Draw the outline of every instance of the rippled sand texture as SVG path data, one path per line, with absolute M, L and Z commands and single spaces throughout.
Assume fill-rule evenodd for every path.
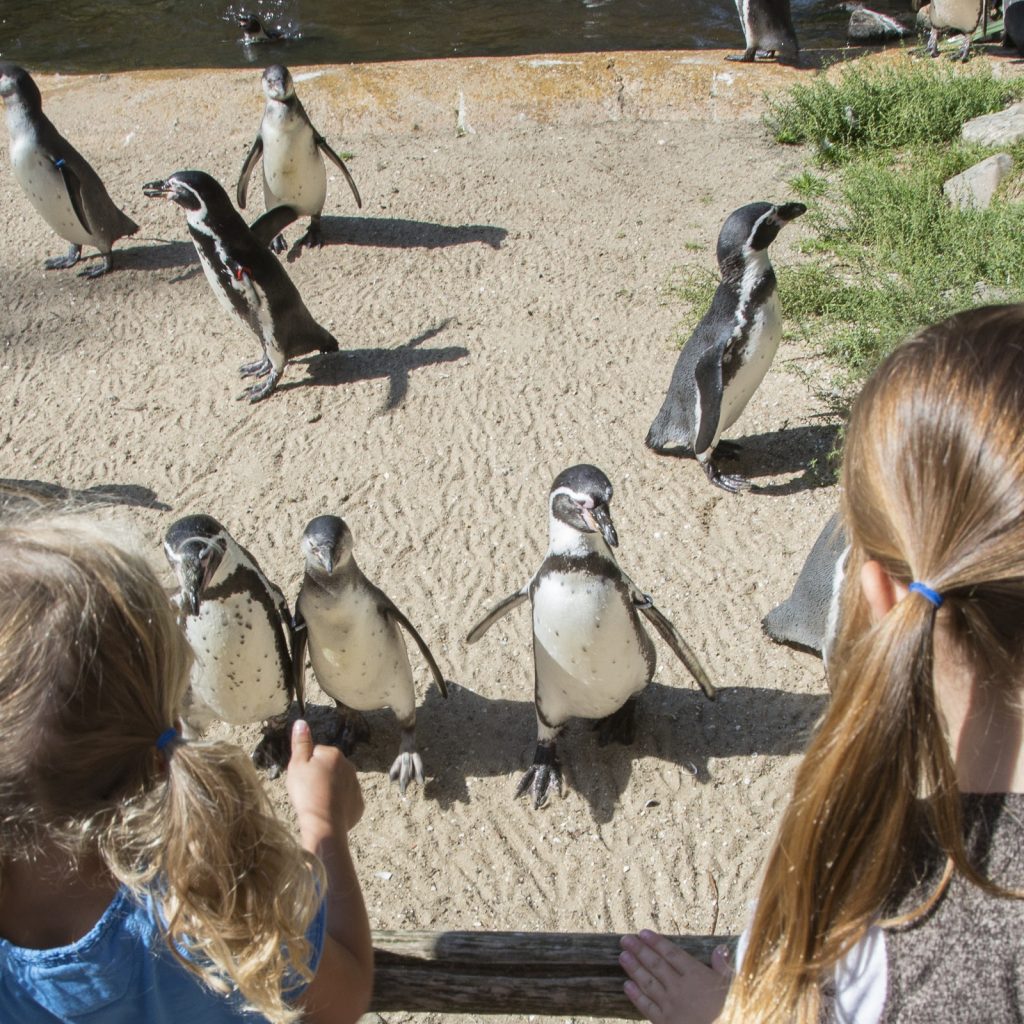
M 786 198 L 802 154 L 772 145 L 753 119 L 610 120 L 597 106 L 589 123 L 577 107 L 571 123 L 472 124 L 475 132 L 456 136 L 456 95 L 443 124 L 364 115 L 346 128 L 343 103 L 318 79 L 297 85 L 312 119 L 348 162 L 366 203 L 358 216 L 341 176 L 331 167 L 323 248 L 286 265 L 313 315 L 339 339 L 342 353 L 291 363 L 276 394 L 255 407 L 241 401 L 237 366 L 258 353 L 254 336 L 222 311 L 199 268 L 180 210 L 142 197 L 141 183 L 185 167 L 205 168 L 232 191 L 262 109 L 257 72 L 41 80 L 47 114 L 99 170 L 110 192 L 143 229 L 115 249 L 116 272 L 93 283 L 41 265 L 65 248 L 31 209 L 10 175 L 6 131 L 0 132 L 2 338 L 0 476 L 22 496 L 51 484 L 136 528 L 170 586 L 159 543 L 171 520 L 194 511 L 220 518 L 293 601 L 303 572 L 298 542 L 309 518 L 335 512 L 350 523 L 360 564 L 418 627 L 454 685 L 445 703 L 411 647 L 422 707 L 417 728 L 428 784 L 403 801 L 386 778 L 399 738 L 391 712 L 371 714 L 374 737 L 355 753 L 368 808 L 353 842 L 375 928 L 620 931 L 649 925 L 673 933 L 739 931 L 800 752 L 827 696 L 819 661 L 769 643 L 758 621 L 787 592 L 837 493 L 804 467 L 827 452 L 833 437 L 810 388 L 822 371 L 797 323 L 732 436 L 751 440 L 742 465 L 768 493 L 733 496 L 711 487 L 694 461 L 653 456 L 641 444 L 677 358 L 674 340 L 700 317 L 668 294 L 667 283 L 712 266 L 716 232 L 729 211 L 752 200 Z M 571 791 L 539 812 L 511 795 L 535 745 L 529 612 L 521 607 L 470 648 L 464 634 L 493 602 L 521 586 L 537 567 L 547 544 L 547 491 L 556 472 L 583 460 L 598 464 L 612 479 L 620 563 L 676 623 L 722 689 L 718 703 L 707 703 L 660 639 L 658 676 L 640 700 L 636 746 L 599 748 L 587 722 L 571 724 L 560 746 Z M 772 248 L 777 260 L 796 259 L 799 221 Z M 251 748 L 256 728 L 231 734 Z M 312 704 L 328 705 L 309 675 Z M 439 1018 L 392 1013 L 387 1022 Z M 281 781 L 269 784 L 283 807 Z

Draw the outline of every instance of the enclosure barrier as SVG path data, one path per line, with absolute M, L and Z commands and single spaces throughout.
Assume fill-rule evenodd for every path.
M 456 931 L 374 931 L 375 977 L 371 1010 L 473 1014 L 550 1015 L 641 1019 L 623 991 L 625 975 L 618 963 L 619 934 Z M 716 945 L 735 942 L 735 936 L 668 936 L 677 945 L 706 964 Z

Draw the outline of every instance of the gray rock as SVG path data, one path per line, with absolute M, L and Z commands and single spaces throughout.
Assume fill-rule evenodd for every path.
M 847 4 L 843 6 L 851 12 L 848 28 L 848 38 L 853 41 L 862 42 L 882 42 L 887 40 L 904 38 L 913 34 L 911 29 L 895 18 L 855 4 Z
M 965 123 L 962 130 L 962 136 L 965 141 L 994 146 L 1011 145 L 1024 140 L 1024 102 L 1018 102 L 1000 112 L 977 117 Z
M 1013 167 L 1013 158 L 1008 154 L 999 152 L 946 181 L 943 186 L 943 191 L 951 204 L 962 209 L 970 208 L 983 209 L 988 207 L 997 188 Z

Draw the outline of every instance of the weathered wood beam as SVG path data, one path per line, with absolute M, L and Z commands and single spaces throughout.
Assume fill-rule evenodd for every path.
M 567 1015 L 581 1017 L 641 1018 L 623 992 L 624 974 L 618 963 L 619 934 L 575 933 L 374 931 L 375 981 L 371 1010 L 474 1014 Z M 669 936 L 673 942 L 706 964 L 716 945 L 735 942 L 734 936 L 689 936 Z

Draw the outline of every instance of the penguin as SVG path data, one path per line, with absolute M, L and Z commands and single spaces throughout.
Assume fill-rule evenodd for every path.
M 985 12 L 985 0 L 932 0 L 926 5 L 915 4 L 920 16 L 926 16 L 930 27 L 930 32 L 926 50 L 933 57 L 939 57 L 938 40 L 940 32 L 947 31 L 958 32 L 963 35 L 963 44 L 956 58 L 965 63 L 969 58 L 972 35 L 977 29 Z
M 272 42 L 282 42 L 285 38 L 283 33 L 275 29 L 268 29 L 259 17 L 241 12 L 237 16 L 237 23 L 243 34 L 243 45 Z
M 178 204 L 185 212 L 189 230 L 207 279 L 224 308 L 241 319 L 259 338 L 263 352 L 262 360 L 240 366 L 241 377 L 265 378 L 242 393 L 254 403 L 273 392 L 288 360 L 307 353 L 339 351 L 336 339 L 314 320 L 278 259 L 268 249 L 269 241 L 297 216 L 291 207 L 276 207 L 263 215 L 249 227 L 233 207 L 225 191 L 211 176 L 199 170 L 177 171 L 168 178 L 145 183 L 142 191 L 149 198 L 165 198 Z
M 722 474 L 716 463 L 716 453 L 735 453 L 735 443 L 720 443 L 721 434 L 736 422 L 769 368 L 781 339 L 781 320 L 775 275 L 766 250 L 784 226 L 807 211 L 803 203 L 772 204 L 760 201 L 737 209 L 726 219 L 717 241 L 717 258 L 722 279 L 707 312 L 679 354 L 665 401 L 647 433 L 646 446 L 660 454 L 678 446 L 693 452 L 711 483 L 733 493 L 751 488 L 750 482 L 742 476 Z
M 1004 48 L 1015 48 L 1020 56 L 1024 59 L 1024 0 L 1012 0 L 1012 2 L 1005 4 L 1003 10 L 1003 33 L 1002 44 Z
M 849 545 L 839 516 L 836 512 L 828 520 L 811 549 L 789 597 L 770 611 L 762 620 L 763 631 L 775 642 L 793 645 L 819 653 L 827 666 L 839 621 L 840 597 Z
M 389 771 L 390 780 L 396 781 L 403 796 L 411 779 L 423 786 L 423 764 L 415 745 L 416 705 L 412 671 L 401 630 L 405 630 L 418 646 L 443 697 L 448 698 L 446 682 L 426 642 L 389 597 L 367 579 L 353 557 L 353 537 L 346 523 L 335 515 L 323 515 L 309 521 L 300 544 L 305 560 L 305 572 L 296 604 L 296 643 L 293 662 L 297 691 L 302 689 L 307 644 L 315 677 L 323 691 L 336 702 L 340 723 L 340 746 L 348 756 L 356 742 L 369 734 L 361 712 L 386 707 L 394 710 L 401 730 L 400 751 Z
M 287 714 L 294 698 L 304 715 L 302 678 L 294 674 L 290 651 L 294 649 L 293 625 L 285 596 L 265 575 L 253 556 L 236 542 L 217 520 L 202 513 L 175 520 L 164 536 L 164 551 L 180 585 L 177 600 L 187 637 L 195 654 L 183 718 L 191 733 L 202 733 L 214 719 L 234 726 L 264 722 L 264 735 L 252 758 L 275 775 L 287 758 Z
M 264 201 L 267 211 L 280 204 L 293 207 L 299 216 L 310 216 L 309 229 L 296 244 L 296 248 L 322 246 L 321 217 L 326 197 L 326 172 L 322 154 L 327 156 L 344 174 L 359 209 L 363 205 L 358 189 L 345 163 L 314 127 L 295 93 L 291 73 L 283 65 L 272 65 L 263 72 L 262 81 L 266 104 L 259 132 L 244 162 L 237 186 L 237 202 L 240 209 L 245 209 L 249 180 L 258 161 L 263 158 Z M 284 236 L 278 235 L 273 242 L 274 251 L 281 252 L 285 247 Z
M 777 56 L 778 63 L 796 66 L 799 64 L 799 47 L 792 20 L 789 0 L 735 0 L 747 48 L 742 55 L 731 55 L 726 59 L 744 62 L 753 62 L 759 50 L 766 56 Z
M 80 262 L 83 244 L 98 248 L 102 258 L 99 264 L 81 272 L 79 276 L 96 279 L 113 268 L 112 246 L 118 239 L 137 233 L 140 227 L 115 205 L 93 167 L 60 134 L 43 112 L 40 91 L 27 71 L 11 63 L 0 63 L 0 96 L 3 100 L 10 140 L 9 153 L 14 176 L 33 206 L 53 231 L 71 244 L 66 256 L 46 259 L 44 269 L 67 269 Z
M 535 809 L 547 802 L 552 789 L 563 790 L 556 741 L 566 722 L 574 716 L 596 720 L 600 742 L 633 742 L 635 699 L 651 680 L 656 668 L 655 646 L 640 622 L 640 614 L 647 618 L 696 680 L 708 699 L 715 699 L 716 691 L 695 655 L 671 622 L 619 567 L 612 551 L 619 543 L 609 510 L 613 485 L 598 467 L 584 464 L 570 467 L 556 476 L 549 493 L 549 549 L 538 571 L 522 588 L 499 603 L 470 630 L 466 642 L 475 644 L 491 625 L 528 598 L 532 603 L 536 710 L 538 737 L 533 763 L 518 783 L 516 798 L 530 790 Z

